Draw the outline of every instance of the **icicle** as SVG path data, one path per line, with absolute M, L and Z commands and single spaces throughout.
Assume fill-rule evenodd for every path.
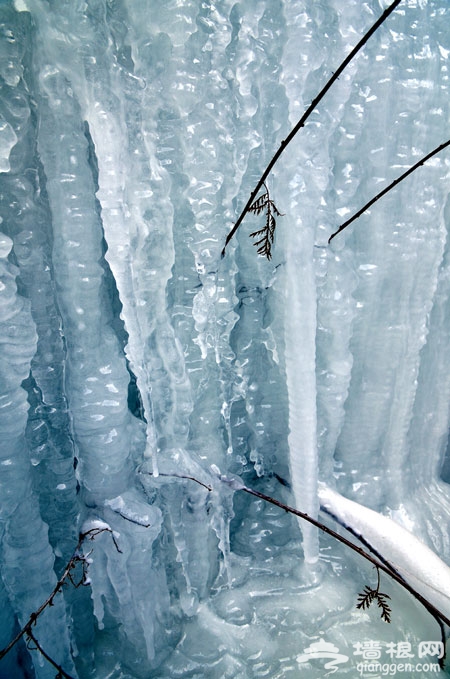
M 31 316 L 29 302 L 17 294 L 15 278 L 19 271 L 6 260 L 12 246 L 12 240 L 0 232 L 0 334 L 2 341 L 0 359 L 0 425 L 2 433 L 0 444 L 0 487 L 2 498 L 0 514 L 1 538 L 0 559 L 1 577 L 21 627 L 28 622 L 30 614 L 40 606 L 55 586 L 54 557 L 48 541 L 48 531 L 40 516 L 38 502 L 32 490 L 31 471 L 25 437 L 27 414 L 26 392 L 21 388 L 21 383 L 29 374 L 31 360 L 36 350 L 36 331 Z M 43 647 L 75 677 L 75 672 L 70 655 L 66 616 L 63 597 L 58 597 L 51 608 L 46 610 L 36 626 L 36 636 Z M 44 679 L 54 678 L 54 669 L 37 654 L 33 654 L 32 658 L 37 678 Z
M 316 428 L 316 387 L 315 364 L 316 305 L 315 282 L 312 253 L 312 239 L 310 233 L 296 225 L 292 230 L 287 248 L 286 259 L 285 341 L 286 347 L 285 355 L 286 373 L 289 401 L 289 435 L 290 463 L 292 486 L 296 507 L 312 516 L 317 517 L 318 508 L 317 493 L 318 471 Z M 304 539 L 305 562 L 313 564 L 318 560 L 318 540 L 317 529 L 300 523 Z

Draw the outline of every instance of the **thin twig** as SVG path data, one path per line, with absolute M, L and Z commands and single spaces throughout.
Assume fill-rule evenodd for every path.
M 271 497 L 244 486 L 243 491 L 255 496 L 283 509 L 286 511 L 295 515 L 310 523 L 342 543 L 354 551 L 388 575 L 417 599 L 439 623 L 440 620 L 450 626 L 450 619 L 418 592 L 405 580 L 392 569 L 376 559 L 361 548 L 356 545 L 328 527 L 324 524 L 305 513 L 289 506 Z
M 330 516 L 332 520 L 341 525 L 347 532 L 351 534 L 362 544 L 381 562 L 387 567 L 391 570 L 395 572 L 399 577 L 402 577 L 398 571 L 394 568 L 390 562 L 385 559 L 382 554 L 371 545 L 359 532 L 355 530 L 350 526 L 343 524 L 334 513 L 330 511 L 327 507 L 321 506 L 320 508 L 322 513 Z
M 46 608 L 53 605 L 53 601 L 56 595 L 61 591 L 64 584 L 68 580 L 73 582 L 71 572 L 75 567 L 78 562 L 84 562 L 85 558 L 80 553 L 83 542 L 87 539 L 93 539 L 102 532 L 110 532 L 116 549 L 121 552 L 111 529 L 106 528 L 93 528 L 85 532 L 80 533 L 78 542 L 74 551 L 61 576 L 50 595 L 36 611 L 30 614 L 28 622 L 24 626 L 4 649 L 0 650 L 0 661 L 24 635 L 33 639 L 39 650 L 41 650 L 31 632 L 32 626 L 36 624 L 38 618 Z M 52 665 L 57 666 L 53 660 Z M 48 657 L 43 652 L 44 657 Z
M 368 202 L 362 208 L 339 227 L 338 230 L 331 235 L 328 241 L 329 244 L 332 239 L 358 218 L 372 206 L 376 202 L 385 195 L 433 156 L 437 154 L 450 145 L 450 139 L 433 150 L 421 159 L 404 173 L 396 179 Z
M 191 480 L 195 482 L 203 487 L 210 492 L 213 490 L 212 487 L 202 482 L 196 478 L 192 476 L 176 473 L 163 473 L 159 472 L 157 476 L 152 472 L 148 472 L 140 471 L 139 473 L 146 475 L 152 476 L 156 479 L 158 476 L 165 477 L 173 477 L 182 479 Z
M 389 561 L 388 561 L 358 532 L 352 529 L 351 527 L 340 522 L 336 515 L 335 515 L 328 509 L 322 506 L 321 507 L 321 511 L 329 516 L 357 539 L 382 563 L 399 578 L 406 584 L 405 580 Z M 427 608 L 423 602 L 420 602 L 426 607 L 430 614 L 434 617 L 440 628 L 441 638 L 443 645 L 445 654 L 445 650 L 446 636 L 444 623 L 442 618 L 436 614 L 434 610 Z M 443 669 L 444 665 L 445 655 L 439 661 L 440 665 Z M 379 588 L 379 579 L 380 573 L 377 567 L 378 579 L 378 590 Z
M 450 619 L 410 585 L 394 568 L 388 561 L 384 562 L 373 556 L 346 538 L 316 519 L 301 511 L 289 506 L 270 496 L 264 494 L 239 483 L 236 485 L 230 484 L 237 490 L 241 490 L 276 506 L 310 523 L 346 546 L 358 554 L 371 563 L 377 568 L 385 573 L 416 598 L 437 621 L 442 631 L 442 624 L 444 623 L 450 626 Z M 158 475 L 163 476 L 174 476 L 191 480 L 201 485 L 210 491 L 213 489 L 194 477 L 170 473 Z M 226 482 L 225 478 L 218 475 L 219 479 Z
M 262 175 L 236 222 L 226 238 L 225 244 L 221 254 L 224 258 L 226 247 L 239 227 L 272 169 L 288 145 L 304 125 L 319 103 L 334 83 L 340 76 L 344 70 L 371 37 L 400 3 L 402 0 L 394 0 L 358 43 L 344 60 L 309 106 L 301 118 L 285 139 L 281 143 L 280 147 L 272 158 Z
M 29 629 L 25 635 L 36 645 L 36 649 L 29 649 L 32 650 L 38 650 L 48 662 L 58 670 L 58 674 L 57 677 L 63 677 L 66 679 L 74 679 L 73 677 L 63 670 L 64 669 L 50 657 L 45 651 L 39 643 L 36 638 L 34 634 Z

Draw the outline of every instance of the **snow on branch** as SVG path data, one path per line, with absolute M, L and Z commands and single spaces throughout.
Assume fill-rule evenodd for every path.
M 370 553 L 327 526 L 319 520 L 272 497 L 264 494 L 247 486 L 237 476 L 229 476 L 222 474 L 215 464 L 210 469 L 213 478 L 226 485 L 235 491 L 242 491 L 254 496 L 280 508 L 310 523 L 358 554 L 373 565 L 377 569 L 378 581 L 376 588 L 366 587 L 358 596 L 357 608 L 365 609 L 375 602 L 381 610 L 381 617 L 386 623 L 391 621 L 391 609 L 387 601 L 391 597 L 380 591 L 380 571 L 382 571 L 420 602 L 424 607 L 434 618 L 439 625 L 445 648 L 445 624 L 450 626 L 450 619 L 435 606 L 424 596 L 408 583 L 382 556 L 375 553 Z M 208 485 L 189 475 L 179 474 L 159 474 L 159 476 L 175 477 L 194 481 L 211 492 L 215 489 L 214 484 Z M 370 544 L 362 537 L 356 535 L 369 550 Z M 445 659 L 440 659 L 442 667 Z
M 389 595 L 380 591 L 380 572 L 381 570 L 418 600 L 435 619 L 439 625 L 443 641 L 445 642 L 445 624 L 450 626 L 450 619 L 407 582 L 392 566 L 379 555 L 372 554 L 355 544 L 320 521 L 274 498 L 246 486 L 239 477 L 223 475 L 216 465 L 210 467 L 211 479 L 227 486 L 234 491 L 242 491 L 280 508 L 310 523 L 349 548 L 371 563 L 377 570 L 378 579 L 376 589 L 366 585 L 363 591 L 358 594 L 357 608 L 364 610 L 376 602 L 381 611 L 381 618 L 387 623 L 391 622 L 391 609 L 388 603 Z M 10 651 L 21 638 L 25 637 L 29 649 L 39 651 L 48 662 L 58 670 L 57 678 L 73 679 L 57 662 L 52 659 L 40 645 L 33 631 L 33 627 L 44 610 L 53 604 L 54 598 L 68 581 L 75 587 L 89 584 L 87 556 L 82 553 L 82 546 L 86 540 L 93 540 L 100 534 L 106 532 L 110 533 L 116 550 L 121 553 L 120 549 L 113 532 L 109 525 L 101 521 L 91 521 L 84 524 L 85 531 L 81 532 L 75 549 L 60 578 L 46 601 L 30 616 L 28 621 L 16 636 L 4 649 L 0 650 L 0 660 Z M 178 473 L 159 473 L 155 481 L 161 477 L 170 477 L 193 481 L 211 493 L 218 488 L 216 483 L 207 484 L 188 474 Z M 82 568 L 81 578 L 76 582 L 73 571 L 79 563 Z M 360 536 L 363 544 L 370 549 L 370 545 Z M 443 667 L 444 658 L 439 660 Z M 144 472 L 151 476 L 155 476 L 150 472 Z

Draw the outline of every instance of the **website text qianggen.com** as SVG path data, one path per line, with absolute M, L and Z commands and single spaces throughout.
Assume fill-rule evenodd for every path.
M 370 674 L 380 674 L 383 676 L 394 676 L 398 673 L 436 672 L 437 675 L 440 671 L 439 663 L 433 663 L 429 662 L 425 663 L 385 663 L 364 661 L 357 664 L 356 668 L 360 676 L 366 676 Z

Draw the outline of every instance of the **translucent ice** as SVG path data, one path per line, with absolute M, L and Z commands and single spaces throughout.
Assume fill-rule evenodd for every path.
M 247 486 L 318 516 L 320 481 L 352 503 L 355 526 L 368 509 L 386 518 L 386 550 L 392 552 L 398 523 L 415 536 L 422 554 L 436 553 L 445 575 L 450 559 L 450 355 L 449 154 L 446 150 L 413 174 L 328 245 L 330 233 L 388 183 L 447 138 L 450 110 L 448 71 L 450 6 L 447 0 L 404 0 L 331 88 L 267 178 L 266 188 L 278 209 L 271 262 L 259 257 L 247 234 L 264 227 L 264 215 L 248 214 L 221 258 L 225 238 L 273 154 L 345 56 L 380 15 L 387 2 L 345 0 L 3 0 L 0 9 L 0 637 L 4 646 L 50 594 L 88 525 L 99 533 L 85 537 L 74 579 L 90 586 L 64 587 L 38 621 L 35 638 L 68 675 L 82 679 L 319 677 L 323 664 L 299 665 L 306 650 L 323 638 L 348 659 L 339 672 L 357 676 L 352 643 L 440 640 L 435 624 L 403 591 L 388 582 L 394 625 L 386 626 L 373 611 L 356 611 L 357 593 L 373 581 L 373 572 L 344 549 L 283 510 L 244 492 Z M 0 678 L 52 677 L 58 671 L 23 640 L 0 663 Z

